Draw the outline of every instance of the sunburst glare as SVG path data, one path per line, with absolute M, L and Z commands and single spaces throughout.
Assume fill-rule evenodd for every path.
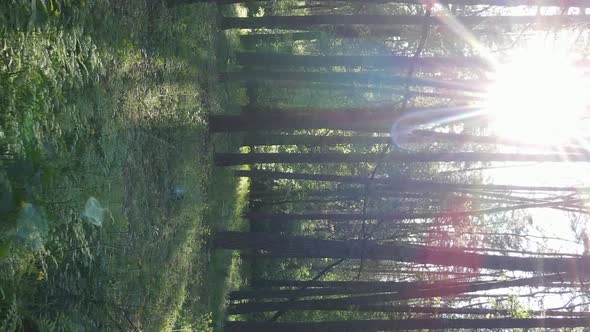
M 588 92 L 589 82 L 584 75 L 584 70 L 576 63 L 575 54 L 570 53 L 568 45 L 557 44 L 556 40 L 568 40 L 561 37 L 549 40 L 540 36 L 528 41 L 525 46 L 511 53 L 508 61 L 496 66 L 496 70 L 491 76 L 492 83 L 489 88 L 484 106 L 492 116 L 491 129 L 496 135 L 523 141 L 551 145 L 558 145 L 577 138 L 583 128 L 582 124 L 589 104 Z

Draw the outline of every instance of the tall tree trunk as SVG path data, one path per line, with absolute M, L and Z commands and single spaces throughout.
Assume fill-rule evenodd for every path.
M 359 288 L 368 289 L 378 287 L 381 285 L 386 288 L 391 287 L 395 288 L 396 287 L 410 284 L 414 282 L 384 281 L 344 281 L 340 280 L 336 281 L 332 280 L 293 280 L 255 279 L 252 284 L 253 287 L 258 288 L 286 287 L 309 288 L 335 288 L 354 289 Z M 469 274 L 469 277 L 481 276 L 479 274 Z M 353 267 L 353 271 L 357 269 L 357 267 Z M 385 272 L 390 273 L 390 270 Z
M 295 89 L 303 89 L 316 91 L 325 90 L 347 96 L 365 93 L 379 94 L 388 98 L 398 96 L 402 96 L 406 94 L 405 89 L 401 86 L 365 85 L 360 85 L 344 81 L 334 81 L 330 83 L 323 83 L 300 81 L 276 80 L 261 82 L 257 82 L 253 79 L 241 78 L 241 81 L 247 83 L 250 81 L 257 83 L 266 83 L 267 86 L 272 88 Z M 446 99 L 461 102 L 479 100 L 483 99 L 482 94 L 467 94 L 461 91 L 452 90 L 438 91 L 435 92 L 412 89 L 407 94 L 409 98 L 421 97 L 441 99 Z
M 309 135 L 288 135 L 271 134 L 267 135 L 251 135 L 245 138 L 241 145 L 245 146 L 286 145 L 326 146 L 331 145 L 342 145 L 347 144 L 364 145 L 387 144 L 391 143 L 391 138 L 382 136 L 345 136 L 335 135 L 331 136 Z
M 380 213 L 330 213 L 326 212 L 306 213 L 282 213 L 252 212 L 247 215 L 253 221 L 268 221 L 274 223 L 289 223 L 295 221 L 303 221 L 326 220 L 334 222 L 340 222 L 372 220 L 394 221 L 424 219 L 443 218 L 462 218 L 476 216 L 480 216 L 504 212 L 522 210 L 534 208 L 552 207 L 564 202 L 543 202 L 539 203 L 534 203 L 495 207 L 486 209 L 463 211 L 414 212 Z
M 439 248 L 414 245 L 388 244 L 379 244 L 374 241 L 354 240 L 340 241 L 298 236 L 290 236 L 262 233 L 221 232 L 215 236 L 214 243 L 217 248 L 246 250 L 250 249 L 258 251 L 263 255 L 271 257 L 298 258 L 339 258 L 381 260 L 387 260 L 447 266 L 465 267 L 475 269 L 488 269 L 550 273 L 566 272 L 574 276 L 587 276 L 590 271 L 590 259 L 585 257 L 579 258 L 535 257 L 504 256 L 472 253 L 452 248 Z
M 278 33 L 256 34 L 240 35 L 240 42 L 244 45 L 250 48 L 259 43 L 287 42 L 293 41 L 304 40 L 313 40 L 321 38 L 321 32 L 296 32 L 292 33 Z
M 565 6 L 574 7 L 580 7 L 584 8 L 588 6 L 587 0 L 506 0 L 440 0 L 436 3 L 445 4 L 449 4 L 461 6 L 475 6 L 479 5 L 496 6 L 550 6 L 561 7 Z M 384 3 L 398 3 L 405 4 L 424 5 L 429 3 L 422 0 L 342 0 L 345 2 L 375 3 L 379 4 Z M 269 0 L 183 0 L 185 3 L 206 2 L 221 4 L 230 4 L 252 2 L 265 2 Z M 333 1 L 331 0 L 314 0 L 317 2 Z
M 576 144 L 569 144 L 557 147 L 544 144 L 531 143 L 495 136 L 462 134 L 439 132 L 428 130 L 414 130 L 404 141 L 415 143 L 428 142 L 445 142 L 457 144 L 481 144 L 500 145 L 540 149 L 549 152 L 553 152 L 586 154 L 590 154 L 590 150 Z M 261 134 L 247 136 L 243 142 L 243 146 L 288 145 L 323 146 L 351 144 L 360 145 L 366 145 L 387 144 L 392 142 L 389 136 L 355 136 L 332 135 L 328 136 L 322 135 L 290 135 L 268 134 Z M 239 126 L 231 125 L 230 130 L 249 130 L 247 125 L 242 129 Z M 216 130 L 223 130 L 222 124 L 219 124 Z M 215 122 L 225 118 L 213 118 Z M 244 117 L 240 117 L 244 122 L 249 121 Z M 386 127 L 381 130 L 385 131 Z
M 416 290 L 420 290 L 461 285 L 466 286 L 472 284 L 472 282 L 450 281 L 426 282 L 398 282 L 376 281 L 374 282 L 360 281 L 339 282 L 341 286 L 331 287 L 313 287 L 303 286 L 303 289 L 270 289 L 240 290 L 231 292 L 229 296 L 229 300 L 237 300 L 261 298 L 284 298 L 331 295 L 343 295 L 394 292 L 398 292 L 409 289 Z M 305 286 L 305 280 L 301 283 Z
M 407 56 L 387 55 L 324 55 L 320 56 L 310 55 L 300 55 L 273 53 L 258 53 L 248 52 L 236 54 L 238 64 L 250 66 L 266 66 L 270 65 L 279 66 L 329 67 L 334 66 L 363 67 L 375 68 L 398 67 L 405 67 L 413 65 L 417 67 L 428 68 L 461 67 L 475 67 L 488 68 L 491 66 L 484 58 L 470 57 L 457 57 L 453 58 L 447 57 L 422 57 L 416 58 Z
M 226 131 L 282 130 L 293 129 L 335 129 L 350 130 L 377 127 L 376 122 L 396 121 L 401 115 L 394 104 L 382 104 L 363 108 L 337 109 L 333 110 L 325 109 L 311 109 L 303 110 L 298 108 L 292 109 L 276 109 L 272 110 L 258 109 L 247 114 L 245 109 L 240 115 L 211 115 L 209 121 L 211 132 Z M 464 113 L 470 110 L 449 111 L 450 115 Z M 385 131 L 385 127 L 380 130 Z
M 315 26 L 322 25 L 376 25 L 399 26 L 422 26 L 426 23 L 431 26 L 446 25 L 449 17 L 439 16 L 426 17 L 415 15 L 309 15 L 305 16 L 273 16 L 251 17 L 224 17 L 221 25 L 221 29 L 246 29 L 269 28 L 304 30 L 313 30 Z M 453 20 L 466 26 L 472 26 L 484 24 L 491 26 L 511 26 L 521 24 L 537 24 L 550 26 L 587 24 L 590 18 L 584 15 L 528 15 L 524 16 L 450 16 Z
M 422 162 L 586 162 L 590 161 L 590 156 L 583 154 L 562 154 L 558 153 L 548 154 L 499 153 L 479 152 L 415 152 L 411 153 L 391 152 L 385 155 L 376 154 L 342 153 L 252 153 L 248 154 L 232 153 L 216 153 L 215 158 L 215 164 L 221 166 L 230 166 L 252 164 L 266 164 L 271 163 L 294 164 L 299 163 L 312 164 L 335 163 L 376 163 L 381 162 L 386 163 L 399 162 L 403 163 Z
M 425 87 L 473 92 L 484 92 L 486 86 L 489 82 L 478 80 L 441 80 L 421 78 L 410 78 L 401 76 L 389 75 L 379 72 L 312 72 L 280 71 L 260 71 L 249 70 L 220 73 L 220 80 L 227 81 L 258 82 L 273 81 L 284 81 L 341 85 L 347 83 L 351 85 L 375 85 L 402 86 L 406 85 L 414 87 Z
M 400 111 L 398 104 L 381 103 L 361 108 L 338 108 L 334 109 L 294 108 L 278 108 L 273 109 L 245 107 L 242 113 L 237 115 L 211 115 L 209 119 L 209 127 L 211 132 L 230 131 L 228 132 L 240 131 L 314 129 L 354 130 L 359 131 L 390 132 L 392 126 L 396 121 L 400 121 L 400 130 L 405 130 L 405 126 L 415 126 L 434 123 L 439 123 L 445 119 L 460 118 L 475 118 L 484 121 L 489 116 L 481 112 L 480 108 L 468 106 L 462 106 L 443 108 L 422 108 Z M 416 135 L 416 140 L 429 136 L 421 131 Z M 456 142 L 460 139 L 453 138 Z
M 246 107 L 240 115 L 210 115 L 209 120 L 209 131 L 214 132 L 256 131 L 263 130 L 325 129 L 382 132 L 389 133 L 394 123 L 400 121 L 400 130 L 406 130 L 404 126 L 420 125 L 432 123 L 439 123 L 448 119 L 461 117 L 463 122 L 467 117 L 484 121 L 489 117 L 478 108 L 468 106 L 462 107 L 414 109 L 402 112 L 396 106 L 388 104 L 379 104 L 381 105 L 362 108 L 320 109 L 309 108 L 304 111 L 300 108 L 273 109 L 269 110 L 262 108 L 252 109 Z M 455 142 L 460 142 L 466 138 L 451 134 L 445 135 L 429 134 L 424 131 L 419 131 L 414 135 L 408 134 L 408 140 L 422 141 L 434 137 L 438 139 L 446 137 Z
M 485 194 L 478 191 L 530 191 L 539 192 L 543 191 L 552 192 L 576 192 L 590 190 L 586 187 L 556 186 L 530 186 L 508 185 L 480 184 L 438 183 L 423 181 L 417 181 L 400 178 L 376 178 L 372 179 L 368 177 L 320 174 L 292 173 L 260 170 L 254 171 L 236 170 L 234 174 L 240 177 L 259 177 L 278 180 L 279 179 L 305 180 L 312 181 L 337 182 L 341 183 L 365 185 L 370 184 L 384 186 L 379 188 L 394 191 L 421 192 L 449 192 L 453 191 L 468 192 L 471 190 L 477 190 L 479 194 Z
M 446 285 L 442 284 L 438 286 L 422 288 L 413 288 L 409 287 L 400 289 L 397 293 L 376 294 L 355 296 L 336 298 L 325 298 L 308 300 L 260 302 L 247 302 L 230 305 L 228 308 L 228 314 L 240 314 L 260 312 L 274 311 L 278 309 L 282 311 L 289 310 L 308 310 L 351 311 L 356 310 L 356 305 L 365 306 L 389 302 L 421 298 L 426 298 L 456 296 L 460 294 L 466 293 L 505 288 L 526 286 L 529 287 L 540 287 L 551 281 L 557 279 L 556 275 L 511 280 L 507 281 L 472 283 L 459 283 L 455 285 Z M 337 295 L 342 293 L 335 294 L 325 294 L 328 295 Z
M 411 313 L 424 313 L 436 315 L 444 314 L 461 315 L 490 315 L 497 316 L 504 315 L 508 316 L 513 315 L 514 310 L 498 309 L 474 308 L 433 307 L 423 307 L 403 305 L 389 305 L 361 305 L 355 306 L 355 311 L 372 312 L 383 312 L 398 313 L 402 312 Z M 531 311 L 533 315 L 555 316 L 568 317 L 590 317 L 590 312 L 549 311 Z
M 318 205 L 321 204 L 325 204 L 339 202 L 351 201 L 356 202 L 363 198 L 360 196 L 358 197 L 340 197 L 336 199 L 332 198 L 327 198 L 323 199 L 319 198 L 307 199 L 293 199 L 279 200 L 267 201 L 261 200 L 260 204 L 263 206 L 277 206 L 287 204 L 314 204 Z
M 334 38 L 347 39 L 361 39 L 370 40 L 378 38 L 400 37 L 403 33 L 402 29 L 398 28 L 390 27 L 379 27 L 357 26 L 333 26 L 322 30 L 326 32 L 326 34 Z
M 302 332 L 367 332 L 430 329 L 434 330 L 451 329 L 477 329 L 546 328 L 552 329 L 582 327 L 590 326 L 590 318 L 503 318 L 481 319 L 414 319 L 392 320 L 349 320 L 316 322 L 294 323 L 261 322 L 229 321 L 225 323 L 225 332 Z
M 293 190 L 283 189 L 279 189 L 272 191 L 250 191 L 250 197 L 253 197 L 257 199 L 273 201 L 272 199 L 275 198 L 283 199 L 284 198 L 289 199 L 322 198 L 348 198 L 357 199 L 361 197 L 365 194 L 365 188 L 353 188 L 325 189 L 299 189 Z M 402 194 L 398 194 L 400 197 Z

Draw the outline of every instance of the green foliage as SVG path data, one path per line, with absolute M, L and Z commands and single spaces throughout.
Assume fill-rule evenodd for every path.
M 195 328 L 196 331 L 210 332 L 213 331 L 213 321 L 212 317 L 210 313 L 206 314 L 205 314 L 197 319 L 197 324 Z

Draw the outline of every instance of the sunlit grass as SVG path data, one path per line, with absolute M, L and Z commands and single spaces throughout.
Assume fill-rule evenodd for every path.
M 38 325 L 39 330 L 168 330 L 186 327 L 201 331 L 212 328 L 211 312 L 219 309 L 209 305 L 209 297 L 223 297 L 225 278 L 216 278 L 222 287 L 206 292 L 207 252 L 202 246 L 213 225 L 223 219 L 212 205 L 223 204 L 232 217 L 236 205 L 235 182 L 229 173 L 223 174 L 226 187 L 220 194 L 208 190 L 213 184 L 205 119 L 208 112 L 221 112 L 229 96 L 224 87 L 209 79 L 215 76 L 217 41 L 212 32 L 217 12 L 217 6 L 201 4 L 173 8 L 159 2 L 151 9 L 146 1 L 111 2 L 104 0 L 94 11 L 81 5 L 80 12 L 92 11 L 73 19 L 65 29 L 53 22 L 42 22 L 42 33 L 21 33 L 7 25 L 0 26 L 5 48 L 0 55 L 12 60 L 9 67 L 0 67 L 0 100 L 5 107 L 0 120 L 0 147 L 8 146 L 10 154 L 31 165 L 29 196 L 22 198 L 47 212 L 49 234 L 44 251 L 35 251 L 17 243 L 10 243 L 8 252 L 0 255 L 0 330 L 16 330 L 24 323 Z M 113 220 L 107 219 L 100 228 L 81 221 L 80 213 L 90 195 L 113 213 Z M 0 185 L 8 181 L 15 188 L 16 179 L 0 167 Z M 187 192 L 183 200 L 177 202 L 170 193 L 176 185 Z M 5 249 L 7 229 L 12 227 L 3 218 L 0 245 Z M 232 145 L 223 138 L 216 142 L 217 146 Z M 31 2 L 23 1 L 18 5 L 26 9 Z M 222 261 L 219 268 L 228 268 L 230 262 Z M 97 26 L 92 23 L 95 16 L 101 19 Z

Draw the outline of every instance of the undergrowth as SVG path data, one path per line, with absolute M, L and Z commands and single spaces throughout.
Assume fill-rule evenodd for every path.
M 221 316 L 223 297 L 214 292 L 225 292 L 226 277 L 232 269 L 228 262 L 211 281 L 218 290 L 206 292 L 208 253 L 203 249 L 205 240 L 214 229 L 238 226 L 236 183 L 228 172 L 214 178 L 211 164 L 211 145 L 206 126 L 207 113 L 222 111 L 231 99 L 239 98 L 236 87 L 223 86 L 216 81 L 218 64 L 228 62 L 215 54 L 229 55 L 230 46 L 223 35 L 218 35 L 215 21 L 220 12 L 216 6 L 207 4 L 180 5 L 159 1 L 75 0 L 7 0 L 0 4 L 0 330 L 78 331 L 83 330 L 165 330 L 178 329 L 204 331 L 213 328 L 213 319 Z M 222 148 L 229 148 L 236 143 L 226 138 L 217 138 L 213 143 Z M 221 193 L 210 189 L 218 181 L 223 181 L 225 188 Z M 232 212 L 222 223 L 219 214 L 225 209 Z

